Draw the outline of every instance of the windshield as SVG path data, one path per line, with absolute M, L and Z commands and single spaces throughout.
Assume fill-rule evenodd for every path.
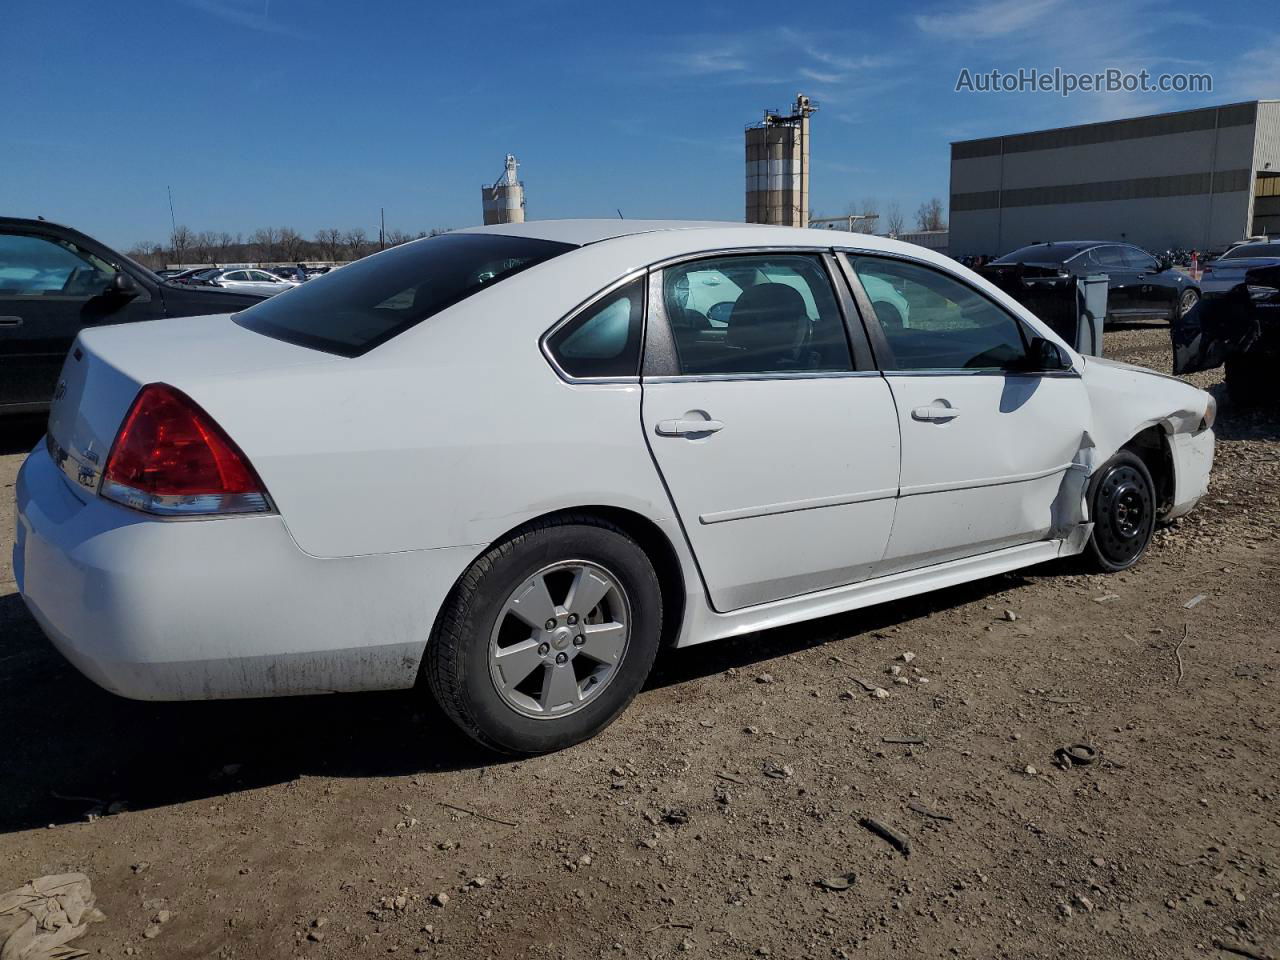
M 479 234 L 447 234 L 409 243 L 360 260 L 251 307 L 234 318 L 243 327 L 274 338 L 344 356 L 359 356 L 442 310 L 514 274 L 574 248 L 569 244 L 519 237 Z
M 1226 253 L 1219 259 L 1270 258 L 1280 258 L 1280 243 L 1256 243 L 1237 246 Z
M 1021 263 L 1060 264 L 1074 257 L 1083 251 L 1080 247 L 1074 247 L 1040 244 L 1036 244 L 1018 249 L 998 259 L 994 263 Z

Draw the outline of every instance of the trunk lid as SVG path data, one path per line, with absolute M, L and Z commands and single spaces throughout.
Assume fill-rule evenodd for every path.
M 47 440 L 50 452 L 66 473 L 83 486 L 94 490 L 117 432 L 139 389 L 150 382 L 164 382 L 190 393 L 193 384 L 306 364 L 331 363 L 340 358 L 258 335 L 233 323 L 229 314 L 171 319 L 86 329 L 78 337 L 65 360 L 51 406 Z

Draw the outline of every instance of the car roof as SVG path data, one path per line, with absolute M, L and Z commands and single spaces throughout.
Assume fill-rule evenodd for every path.
M 859 249 L 922 255 L 923 249 L 892 238 L 830 229 L 801 228 L 727 221 L 577 219 L 563 219 L 470 227 L 451 233 L 472 234 L 494 234 L 560 242 L 583 247 L 611 241 L 639 241 L 647 238 L 665 248 L 668 256 L 708 249 L 762 246 Z M 655 244 L 646 244 L 646 249 L 653 249 Z
M 525 237 L 567 243 L 581 246 L 611 239 L 661 231 L 690 230 L 705 230 L 742 227 L 741 223 L 718 221 L 596 219 L 558 219 L 470 227 L 454 232 L 465 233 L 483 233 Z

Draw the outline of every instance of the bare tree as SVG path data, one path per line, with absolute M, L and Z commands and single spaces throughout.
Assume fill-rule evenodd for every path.
M 278 230 L 281 253 L 284 260 L 295 262 L 301 259 L 307 242 L 303 236 L 291 227 L 282 227 Z
M 273 227 L 264 227 L 255 231 L 250 240 L 256 251 L 258 260 L 270 262 L 277 260 L 280 239 L 280 233 L 278 229 Z
M 233 238 L 231 234 L 224 231 L 216 234 L 213 243 L 213 256 L 216 261 L 223 261 L 229 259 L 232 249 L 240 244 L 240 239 L 238 235 Z
M 922 231 L 935 231 L 945 229 L 946 225 L 941 201 L 936 196 L 921 204 L 916 214 L 918 229 Z
M 396 229 L 387 231 L 384 237 L 386 246 L 391 247 L 403 244 L 416 238 L 407 232 Z
M 163 267 L 165 262 L 165 250 L 162 244 L 151 241 L 141 241 L 132 245 L 126 252 L 129 257 L 152 269 L 159 269 Z
M 192 243 L 192 255 L 198 261 L 204 263 L 213 261 L 217 247 L 218 235 L 211 231 L 203 231 L 194 235 Z
M 449 227 L 437 227 L 431 229 L 427 235 L 433 237 L 441 235 L 452 231 L 453 228 Z
M 904 231 L 904 219 L 899 202 L 895 200 L 889 203 L 885 212 L 885 227 L 889 236 L 896 236 Z
M 174 263 L 184 263 L 186 255 L 194 240 L 193 232 L 185 225 L 177 225 L 172 232 L 170 239 L 170 249 Z
M 343 243 L 342 231 L 336 228 L 325 228 L 318 231 L 315 236 L 315 242 L 319 248 L 322 258 L 328 260 L 337 260 L 339 256 Z
M 366 253 L 368 244 L 366 231 L 362 228 L 356 227 L 346 231 L 343 238 L 348 258 L 354 260 L 363 257 Z

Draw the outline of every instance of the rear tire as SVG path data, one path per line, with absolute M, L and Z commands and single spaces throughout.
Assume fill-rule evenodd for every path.
M 1121 451 L 1104 464 L 1095 474 L 1089 485 L 1090 515 L 1095 525 L 1086 549 L 1086 556 L 1093 566 L 1104 572 L 1118 572 L 1133 566 L 1144 554 L 1154 534 L 1157 512 L 1156 489 L 1149 470 L 1140 458 L 1127 451 Z
M 424 671 L 432 691 L 444 711 L 465 733 L 489 748 L 515 755 L 553 752 L 589 738 L 610 724 L 639 692 L 650 671 L 660 643 L 663 599 L 654 567 L 643 550 L 622 529 L 591 515 L 570 515 L 533 523 L 504 539 L 473 563 L 452 591 L 437 620 L 424 657 Z
M 1179 319 L 1186 316 L 1196 305 L 1200 299 L 1200 295 L 1198 291 L 1189 287 L 1181 295 L 1178 302 L 1177 311 L 1177 315 L 1174 319 Z

